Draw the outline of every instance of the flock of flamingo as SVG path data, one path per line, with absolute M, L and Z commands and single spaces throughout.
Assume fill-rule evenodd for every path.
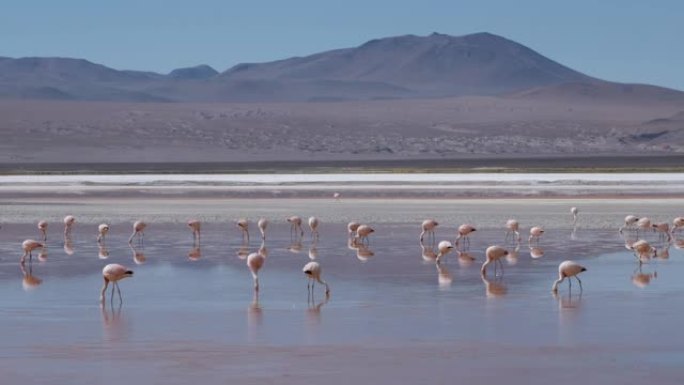
M 636 232 L 636 240 L 625 239 L 627 248 L 633 251 L 640 265 L 644 261 L 656 256 L 657 249 L 644 239 L 639 239 L 639 231 L 658 232 L 660 240 L 670 242 L 674 233 L 684 227 L 684 217 L 675 218 L 671 227 L 666 223 L 651 223 L 650 218 L 628 215 L 619 229 L 621 235 L 626 231 Z M 437 243 L 437 253 L 429 252 L 425 244 L 426 236 L 434 248 L 435 240 L 435 230 L 439 223 L 433 219 L 427 219 L 422 222 L 420 240 L 424 256 L 434 260 L 439 269 L 442 260 L 452 249 L 459 253 L 459 257 L 468 257 L 467 251 L 470 244 L 470 236 L 478 230 L 472 224 L 463 224 L 457 228 L 456 237 L 453 243 L 445 240 Z M 359 257 L 373 255 L 367 247 L 369 236 L 376 231 L 371 226 L 357 222 L 350 222 L 347 226 L 350 247 L 356 249 Z M 118 283 L 122 279 L 133 276 L 133 271 L 121 264 L 108 264 L 101 270 L 104 282 L 100 295 L 100 300 L 103 304 L 107 288 L 112 283 L 112 300 L 116 289 L 121 300 L 121 295 Z M 570 259 L 560 263 L 558 269 L 558 278 L 553 283 L 551 292 L 556 293 L 559 285 L 567 278 L 570 286 L 573 277 L 577 280 L 582 290 L 582 283 L 578 275 L 588 269 Z M 485 260 L 481 267 L 481 276 L 485 281 L 488 266 L 493 263 L 496 275 L 498 265 L 503 273 L 503 264 L 501 259 L 509 255 L 509 250 L 503 246 L 493 245 L 485 249 Z M 27 256 L 31 262 L 33 251 L 45 247 L 48 225 L 47 221 L 41 220 L 37 226 L 43 238 L 42 242 L 29 238 L 22 243 L 23 254 L 20 260 L 22 270 Z M 302 270 L 308 280 L 307 288 L 312 293 L 316 282 L 324 286 L 326 297 L 330 294 L 330 287 L 322 278 L 321 265 L 315 261 L 306 263 Z M 265 262 L 267 252 L 262 243 L 261 249 L 246 256 L 246 263 L 253 277 L 255 293 L 259 291 L 259 281 L 258 274 Z M 511 236 L 518 248 L 521 241 L 519 221 L 510 218 L 505 224 L 506 231 L 504 243 L 508 242 Z M 292 216 L 286 219 L 290 226 L 291 237 L 303 237 L 302 218 L 298 216 Z M 147 224 L 141 220 L 133 223 L 133 231 L 128 241 L 130 245 L 137 236 L 140 243 L 144 242 L 144 232 Z M 532 246 L 539 243 L 545 229 L 539 226 L 530 227 L 528 242 L 532 251 Z M 192 232 L 195 245 L 199 244 L 201 237 L 201 221 L 194 219 L 186 222 Z M 98 225 L 97 238 L 98 245 L 103 246 L 110 228 L 107 223 Z M 249 221 L 243 218 L 235 223 L 242 233 L 243 241 L 249 242 Z M 317 241 L 319 237 L 318 229 L 320 220 L 311 216 L 308 220 L 312 240 Z M 68 238 L 76 221 L 74 216 L 68 214 L 64 219 L 64 237 Z M 262 240 L 266 240 L 266 233 L 269 223 L 265 217 L 256 221 Z M 579 211 L 576 207 L 572 207 L 569 212 L 573 217 L 573 226 L 577 223 Z

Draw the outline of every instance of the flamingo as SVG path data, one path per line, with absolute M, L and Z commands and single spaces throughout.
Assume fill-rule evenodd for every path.
M 439 224 L 438 222 L 433 219 L 427 219 L 422 222 L 422 231 L 420 235 L 420 242 L 423 242 L 424 236 L 427 232 L 430 235 L 433 242 L 435 237 L 434 230 Z
M 447 254 L 454 248 L 450 241 L 441 241 L 438 245 L 438 253 L 436 257 L 435 262 L 440 265 L 441 259 L 441 258 L 445 256 Z
M 43 242 L 46 242 L 47 238 L 46 231 L 47 233 L 48 223 L 48 222 L 44 220 L 40 220 L 42 221 L 39 221 L 37 226 L 39 230 L 42 234 L 43 238 Z
M 664 240 L 666 236 L 667 238 L 667 242 L 671 242 L 670 229 L 669 225 L 666 221 L 662 223 L 652 224 L 653 229 L 657 232 L 659 233 L 659 240 Z
M 65 216 L 63 221 L 65 226 L 64 233 L 66 235 L 71 234 L 71 230 L 73 225 L 75 222 L 75 217 L 71 215 L 66 215 L 68 216 Z
M 319 237 L 319 233 L 317 229 L 318 229 L 319 221 L 315 216 L 313 216 L 308 219 L 308 223 L 311 230 L 311 235 L 312 239 L 318 239 Z
M 200 220 L 196 219 L 192 219 L 187 222 L 187 224 L 191 230 L 193 235 L 193 243 L 195 242 L 199 243 L 201 240 L 201 224 Z
M 635 242 L 631 245 L 631 249 L 635 252 L 634 253 L 640 264 L 645 260 L 648 260 L 653 257 L 657 256 L 657 249 L 649 244 L 646 240 L 640 240 Z
M 341 196 L 342 195 L 338 192 L 334 192 L 333 194 L 333 198 L 337 201 L 339 201 Z
M 543 234 L 544 232 L 543 228 L 538 226 L 537 226 L 530 228 L 530 235 L 528 239 L 528 243 L 531 243 L 533 239 L 536 240 L 536 243 L 539 243 L 540 238 Z
M 249 238 L 250 240 L 249 233 L 249 224 L 248 220 L 244 218 L 237 219 L 236 226 L 241 230 L 242 234 L 243 241 L 246 239 L 249 244 Z
M 356 233 L 358 228 L 361 224 L 359 222 L 351 221 L 353 222 L 349 222 L 347 226 L 349 237 L 352 238 L 356 236 Z
M 287 223 L 288 221 L 291 225 L 290 231 L 292 236 L 293 232 L 296 235 L 299 229 L 299 233 L 303 238 L 304 232 L 302 228 L 302 221 L 301 217 L 297 216 L 292 216 L 288 218 L 287 219 Z
M 262 237 L 262 241 L 266 239 L 266 230 L 269 223 L 269 221 L 265 218 L 260 218 L 257 223 L 257 225 L 260 231 Z
M 468 236 L 472 233 L 476 231 L 475 227 L 469 224 L 462 224 L 457 231 L 457 237 L 454 243 L 457 247 L 462 238 L 464 242 L 463 246 L 463 250 L 465 250 L 469 247 L 470 243 Z
M 310 291 L 313 291 L 314 285 L 316 281 L 324 285 L 326 289 L 325 292 L 327 296 L 330 293 L 329 286 L 326 282 L 321 279 L 321 265 L 317 262 L 313 261 L 307 263 L 302 270 L 309 280 L 307 286 Z
M 136 235 L 138 235 L 140 242 L 144 241 L 144 231 L 147 225 L 146 223 L 140 220 L 137 221 L 133 223 L 133 232 L 129 239 L 129 244 L 131 244 L 133 239 Z
M 367 225 L 361 225 L 357 228 L 356 232 L 356 236 L 360 242 L 366 240 L 369 244 L 369 240 L 368 236 L 375 231 L 374 229 Z
M 257 291 L 259 290 L 259 286 L 258 273 L 262 267 L 265 261 L 265 257 L 257 252 L 255 252 L 248 255 L 246 263 L 253 277 L 254 283 L 254 290 Z
M 572 216 L 573 214 L 573 226 L 576 225 L 578 219 L 578 215 L 579 211 L 577 207 L 571 207 L 570 212 Z
M 619 233 L 622 234 L 624 229 L 626 228 L 630 228 L 636 224 L 639 220 L 640 218 L 636 216 L 632 215 L 627 215 L 624 220 L 624 225 L 619 228 Z
M 506 230 L 507 228 L 505 241 L 507 241 L 510 234 L 510 233 L 514 233 L 515 234 L 517 238 L 517 242 L 520 242 L 521 238 L 519 232 L 519 222 L 515 219 L 508 219 L 506 223 Z
M 486 268 L 490 263 L 494 262 L 495 266 L 495 277 L 496 275 L 496 265 L 498 262 L 501 266 L 502 272 L 503 274 L 503 264 L 500 259 L 508 255 L 508 251 L 504 248 L 500 246 L 490 246 L 485 250 L 486 259 L 481 268 L 481 275 L 486 277 Z
M 652 227 L 650 218 L 646 217 L 641 217 L 637 222 L 637 238 L 639 233 L 639 229 L 644 229 L 642 230 L 650 229 L 651 231 L 655 231 Z
M 580 287 L 580 290 L 582 290 L 582 283 L 578 276 L 582 272 L 586 271 L 586 268 L 573 261 L 567 260 L 561 263 L 560 263 L 558 268 L 559 276 L 558 280 L 555 281 L 552 287 L 552 292 L 557 293 L 558 289 L 558 285 L 566 278 L 575 277 L 579 283 Z M 568 279 L 570 289 L 571 287 L 571 279 Z
M 98 226 L 98 232 L 97 241 L 98 243 L 106 241 L 105 240 L 106 234 L 108 233 L 109 229 L 110 229 L 108 224 L 104 223 Z
M 31 239 L 28 239 L 22 242 L 22 249 L 24 253 L 21 258 L 20 263 L 24 265 L 26 256 L 29 256 L 29 261 L 33 260 L 32 259 L 32 251 L 36 249 L 44 247 L 44 244 L 35 240 Z
M 672 233 L 673 234 L 681 228 L 684 227 L 684 217 L 676 217 L 675 219 L 674 217 L 672 229 L 671 231 Z
M 104 305 L 104 297 L 108 286 L 111 281 L 113 283 L 112 294 L 112 302 L 114 295 L 114 289 L 115 287 L 119 295 L 120 303 L 122 300 L 121 293 L 118 285 L 118 281 L 127 277 L 133 276 L 133 271 L 120 264 L 108 264 L 103 268 L 102 273 L 104 281 L 104 284 L 101 290 L 100 297 L 100 302 Z

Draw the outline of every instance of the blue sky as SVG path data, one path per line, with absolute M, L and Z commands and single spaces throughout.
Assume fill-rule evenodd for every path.
M 202 0 L 189 1 L 169 0 L 120 0 L 112 1 L 82 0 L 2 0 L 0 11 L 0 56 L 56 56 L 81 57 L 119 69 L 134 69 L 167 72 L 174 68 L 206 63 L 222 71 L 239 62 L 257 62 L 304 55 L 330 49 L 355 46 L 374 38 L 406 34 L 426 35 L 435 32 L 459 35 L 484 31 L 495 33 L 519 42 L 557 61 L 588 74 L 609 80 L 655 84 L 684 90 L 684 1 L 674 0 L 645 1 L 631 0 L 558 1 L 554 0 L 473 0 L 463 1 L 424 0 L 418 1 L 376 0 L 317 1 L 311 0 L 269 1 L 263 0 L 240 1 Z

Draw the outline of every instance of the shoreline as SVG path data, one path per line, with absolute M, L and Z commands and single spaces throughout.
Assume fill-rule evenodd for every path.
M 7 199 L 62 197 L 75 196 L 81 198 L 93 197 L 129 198 L 159 197 L 201 199 L 222 198 L 248 199 L 273 198 L 324 198 L 333 201 L 333 193 L 340 193 L 343 199 L 453 199 L 596 198 L 620 199 L 625 198 L 682 198 L 684 189 L 684 173 L 508 173 L 504 174 L 472 173 L 461 174 L 451 173 L 420 174 L 410 173 L 343 173 L 329 174 L 170 174 L 66 175 L 24 175 L 0 176 L 0 198 Z

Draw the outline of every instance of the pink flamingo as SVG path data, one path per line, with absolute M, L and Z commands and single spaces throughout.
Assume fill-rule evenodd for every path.
M 506 229 L 507 229 L 506 233 L 505 242 L 507 241 L 510 234 L 511 233 L 515 234 L 518 243 L 521 239 L 519 232 L 519 222 L 515 219 L 508 219 L 506 223 Z
M 307 286 L 308 290 L 313 291 L 314 285 L 316 281 L 324 285 L 326 289 L 325 292 L 327 296 L 330 293 L 329 286 L 326 282 L 321 279 L 321 265 L 317 262 L 313 261 L 307 263 L 302 270 L 309 280 Z
M 552 292 L 557 293 L 558 289 L 558 285 L 566 278 L 575 277 L 579 283 L 580 287 L 580 290 L 582 290 L 582 283 L 578 276 L 582 272 L 586 271 L 586 268 L 573 261 L 567 260 L 560 264 L 558 269 L 559 273 L 559 278 L 554 283 L 552 287 Z M 569 286 L 571 289 L 571 281 L 569 278 Z
M 138 235 L 140 242 L 144 241 L 144 231 L 147 225 L 146 223 L 140 220 L 137 221 L 133 223 L 133 232 L 129 239 L 129 244 L 131 244 L 133 239 L 136 235 Z
M 106 234 L 108 233 L 109 229 L 110 229 L 108 224 L 103 223 L 98 226 L 98 230 L 97 243 L 100 243 L 105 241 Z
M 43 242 L 46 242 L 47 238 L 46 231 L 47 233 L 48 223 L 48 222 L 44 220 L 40 220 L 42 221 L 39 221 L 37 226 L 39 230 L 42 234 L 43 240 Z
M 684 226 L 684 217 L 677 217 L 673 220 L 673 224 L 671 232 L 673 234 Z
M 496 267 L 497 263 L 501 265 L 502 275 L 503 273 L 503 264 L 500 259 L 508 255 L 508 250 L 502 247 L 498 246 L 489 246 L 485 252 L 486 260 L 483 264 L 481 268 L 481 275 L 486 277 L 486 269 L 489 264 L 493 262 L 495 265 L 495 277 L 496 275 Z
M 66 215 L 63 221 L 65 226 L 64 232 L 65 236 L 69 235 L 71 234 L 72 226 L 74 225 L 75 221 L 75 217 L 71 215 Z
M 424 236 L 426 233 L 430 235 L 433 242 L 434 242 L 435 237 L 434 230 L 439 224 L 438 222 L 433 219 L 427 219 L 422 222 L 421 228 L 422 226 L 422 231 L 420 235 L 420 242 L 423 242 Z
M 133 275 L 133 271 L 120 264 L 108 264 L 103 268 L 102 273 L 104 281 L 104 284 L 101 290 L 100 297 L 100 302 L 104 305 L 104 301 L 106 290 L 110 282 L 114 283 L 113 284 L 112 293 L 112 302 L 114 295 L 114 287 L 117 291 L 121 302 L 122 300 L 121 293 L 118 285 L 118 281 L 127 277 L 131 277 Z
M 638 222 L 640 218 L 636 216 L 632 215 L 627 215 L 624 220 L 624 225 L 619 228 L 619 233 L 622 234 L 624 229 L 627 228 L 631 228 Z
M 32 259 L 32 251 L 39 248 L 43 248 L 44 244 L 40 242 L 30 239 L 28 239 L 22 242 L 22 249 L 24 252 L 20 260 L 20 263 L 23 264 L 25 263 L 25 259 L 28 255 L 30 262 Z
M 354 238 L 356 236 L 356 232 L 358 228 L 361 224 L 359 222 L 351 221 L 353 222 L 349 222 L 347 226 L 348 232 L 348 234 L 350 238 Z
M 294 232 L 295 235 L 299 232 L 299 236 L 303 237 L 304 233 L 303 229 L 302 228 L 302 221 L 301 217 L 297 216 L 292 216 L 288 218 L 287 219 L 287 223 L 288 221 L 291 225 L 290 232 L 291 230 L 291 237 Z
M 533 238 L 535 240 L 538 245 L 541 236 L 543 235 L 544 231 L 542 227 L 537 226 L 530 228 L 530 236 L 528 239 L 528 243 L 532 243 Z
M 267 227 L 269 223 L 269 221 L 265 218 L 260 218 L 257 223 L 257 225 L 260 231 L 262 237 L 262 241 L 266 239 L 266 235 L 265 235 Z
M 265 261 L 265 257 L 257 252 L 255 252 L 248 255 L 246 263 L 253 277 L 254 283 L 254 290 L 257 291 L 259 290 L 259 286 L 258 273 L 262 267 Z
M 311 230 L 311 234 L 312 238 L 317 240 L 319 237 L 318 227 L 319 225 L 319 219 L 314 216 L 313 216 L 308 219 L 308 223 Z
M 454 248 L 450 241 L 441 241 L 438 245 L 438 253 L 435 260 L 437 264 L 440 264 L 441 260 L 441 258 L 445 256 Z
M 458 247 L 461 239 L 463 239 L 463 250 L 466 250 L 470 244 L 469 235 L 477 230 L 475 227 L 469 224 L 462 224 L 457 231 L 457 237 L 454 243 Z
M 655 258 L 657 254 L 657 249 L 649 244 L 646 240 L 640 240 L 635 242 L 631 245 L 631 249 L 635 252 L 635 256 L 638 260 L 640 264 L 644 261 L 646 261 L 651 258 Z
M 201 240 L 201 224 L 200 220 L 196 219 L 192 219 L 187 222 L 187 224 L 191 230 L 193 235 L 193 243 L 197 242 L 198 244 Z
M 248 244 L 250 239 L 249 232 L 249 223 L 247 219 L 245 218 L 241 218 L 236 222 L 236 226 L 241 230 L 243 241 L 244 241 L 246 237 L 246 241 Z
M 361 242 L 365 241 L 369 244 L 369 238 L 368 238 L 370 234 L 375 232 L 375 230 L 369 226 L 367 225 L 361 225 L 357 228 L 356 233 L 356 238 Z
M 652 224 L 653 229 L 659 234 L 659 239 L 664 241 L 665 237 L 667 238 L 667 242 L 671 242 L 670 229 L 669 225 L 666 221 L 662 223 Z

